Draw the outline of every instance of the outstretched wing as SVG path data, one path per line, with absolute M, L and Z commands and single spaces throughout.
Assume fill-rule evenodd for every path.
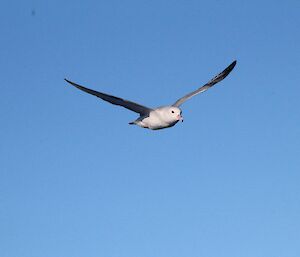
M 149 113 L 152 109 L 133 102 L 117 97 L 103 93 L 87 88 L 73 82 L 66 79 L 64 80 L 66 81 L 77 88 L 87 93 L 91 94 L 100 98 L 112 104 L 121 106 L 128 109 L 141 115 L 148 115 Z
M 203 86 L 192 92 L 177 100 L 173 105 L 174 106 L 178 107 L 186 101 L 192 97 L 196 95 L 205 91 L 217 83 L 221 81 L 232 71 L 236 64 L 236 61 L 234 61 L 223 71 Z

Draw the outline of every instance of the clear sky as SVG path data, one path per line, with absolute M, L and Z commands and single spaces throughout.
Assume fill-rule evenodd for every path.
M 300 257 L 300 252 L 300 46 L 300 1 L 223 0 L 185 1 L 142 0 L 78 1 L 4 1 L 0 2 L 1 55 L 0 62 L 1 85 L 0 104 L 1 125 L 0 130 L 0 257 Z M 230 64 L 235 58 L 238 62 L 236 68 L 224 81 L 204 93 L 193 98 L 182 106 L 185 121 L 172 128 L 159 131 L 151 131 L 127 124 L 138 116 L 127 110 L 107 103 L 67 85 L 64 81 L 65 77 L 86 86 L 152 107 L 173 103 L 178 98 L 202 85 Z

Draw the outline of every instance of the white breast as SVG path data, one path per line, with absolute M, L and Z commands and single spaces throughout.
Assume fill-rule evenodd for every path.
M 153 111 L 152 111 L 149 116 L 140 121 L 138 125 L 142 127 L 143 127 L 155 130 L 155 129 L 159 129 L 166 128 L 172 126 L 174 126 L 177 122 L 178 121 L 173 121 L 171 122 L 167 120 L 166 121 L 164 110 L 162 109 L 157 109 Z

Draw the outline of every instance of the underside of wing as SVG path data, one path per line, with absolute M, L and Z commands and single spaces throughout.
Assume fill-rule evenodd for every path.
M 205 91 L 217 83 L 221 81 L 226 77 L 227 77 L 230 72 L 232 71 L 236 64 L 236 61 L 234 61 L 224 70 L 219 74 L 217 75 L 207 83 L 203 86 L 192 92 L 177 100 L 173 105 L 174 106 L 178 107 L 186 101 L 192 97 L 196 95 Z
M 75 83 L 66 79 L 64 80 L 66 81 L 77 88 L 87 93 L 91 94 L 100 98 L 112 104 L 121 106 L 128 109 L 141 115 L 148 115 L 149 113 L 152 109 L 133 102 L 117 97 L 107 94 L 96 91 L 85 87 Z

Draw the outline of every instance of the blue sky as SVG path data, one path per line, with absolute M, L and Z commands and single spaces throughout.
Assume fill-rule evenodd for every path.
M 299 118 L 300 64 L 299 1 L 132 1 L 4 1 L 0 2 L 1 54 L 0 63 L 1 77 L 0 113 L 1 117 L 0 172 L 0 257 L 6 257 L 191 257 L 298 257 L 300 253 L 300 174 L 300 122 Z M 65 77 L 94 89 L 122 97 L 152 107 L 173 103 L 178 98 L 202 85 L 231 63 L 236 58 L 238 62 L 236 68 L 225 80 L 211 89 L 185 103 L 182 107 L 185 122 L 169 129 L 158 131 L 151 131 L 127 124 L 137 117 L 135 113 L 109 104 L 69 86 L 63 81 Z

